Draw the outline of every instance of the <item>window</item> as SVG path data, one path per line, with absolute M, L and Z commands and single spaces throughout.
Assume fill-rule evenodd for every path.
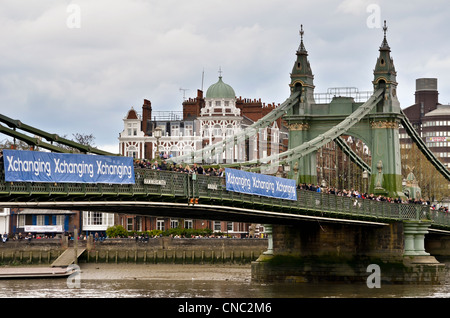
M 179 136 L 179 126 L 177 125 L 172 125 L 171 130 L 171 136 Z
M 56 215 L 56 224 L 54 225 L 64 225 L 65 217 L 65 215 Z
M 191 220 L 185 220 L 184 223 L 184 228 L 187 229 L 192 229 L 193 227 L 193 221 Z
M 219 221 L 214 221 L 214 231 L 221 231 L 221 222 Z
M 129 217 L 128 219 L 127 217 L 127 231 L 132 231 L 133 229 L 133 218 Z
M 45 216 L 43 215 L 37 215 L 36 218 L 36 225 L 45 225 Z
M 227 125 L 226 131 L 226 135 L 229 136 L 233 135 L 233 127 L 230 123 L 229 125 Z
M 142 231 L 142 230 L 143 226 L 142 228 L 143 221 L 141 217 L 136 217 L 136 230 L 138 231 Z
M 215 101 L 215 106 L 221 106 L 221 101 Z
M 17 226 L 20 227 L 24 227 L 25 225 L 25 215 L 19 214 L 18 217 L 17 224 L 18 222 Z
M 183 149 L 182 155 L 191 154 L 194 150 L 192 146 L 186 145 Z
M 185 135 L 188 136 L 192 136 L 193 134 L 193 126 L 191 125 L 186 125 L 185 128 Z
M 218 124 L 214 126 L 213 135 L 215 137 L 222 136 L 222 130 L 220 125 Z
M 164 220 L 162 219 L 157 219 L 156 224 L 157 231 L 158 230 L 164 231 L 165 230 L 164 225 Z
M 101 225 L 102 223 L 102 213 L 100 212 L 90 212 L 91 216 L 90 218 L 91 222 L 91 225 Z
M 233 222 L 227 222 L 227 231 L 233 231 Z
M 170 153 L 173 157 L 177 157 L 179 154 L 179 149 L 178 147 L 174 145 L 174 146 L 171 147 L 170 152 Z
M 173 228 L 178 228 L 179 224 L 179 220 L 177 219 L 171 219 L 170 222 L 170 227 Z

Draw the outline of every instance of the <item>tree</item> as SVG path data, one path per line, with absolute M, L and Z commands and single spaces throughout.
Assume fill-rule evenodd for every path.
M 86 134 L 74 133 L 76 134 L 72 134 L 74 138 L 71 140 L 77 143 L 81 144 L 85 146 L 95 147 L 95 142 L 94 144 L 95 137 L 91 134 Z M 73 149 L 72 147 L 56 142 L 56 146 L 57 146 L 64 149 L 72 150 L 75 152 L 79 152 L 79 150 L 77 149 Z M 62 138 L 67 139 L 67 135 L 63 135 Z
M 421 189 L 423 199 L 428 199 L 431 201 L 441 201 L 446 197 L 450 197 L 450 190 L 448 182 L 427 159 L 414 142 L 401 149 L 402 155 L 402 175 L 407 176 L 413 170 L 416 178 Z
M 75 139 L 74 141 L 83 145 L 88 146 L 94 147 L 95 146 L 94 139 L 95 141 L 95 137 L 91 134 L 87 135 L 87 134 L 74 133 L 73 136 Z
M 0 148 L 5 149 L 9 149 L 26 150 L 30 150 L 32 147 L 25 142 L 21 140 L 15 140 L 13 141 L 9 139 L 5 139 L 0 142 Z
M 124 238 L 128 237 L 128 231 L 121 225 L 113 225 L 115 226 L 108 227 L 106 231 L 106 233 L 107 237 L 111 238 L 115 238 L 119 237 L 121 238 L 126 237 Z

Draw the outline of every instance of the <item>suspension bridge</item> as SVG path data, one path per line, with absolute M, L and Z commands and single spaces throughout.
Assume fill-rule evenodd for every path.
M 6 182 L 4 169 L 0 181 L 0 207 L 74 209 L 94 211 L 123 212 L 158 216 L 183 217 L 217 220 L 230 220 L 243 222 L 286 225 L 300 224 L 301 232 L 305 233 L 304 223 L 315 224 L 339 224 L 355 228 L 374 227 L 372 240 L 378 241 L 385 237 L 386 228 L 390 228 L 392 240 L 387 250 L 397 256 L 394 246 L 399 245 L 404 255 L 428 256 L 423 247 L 425 234 L 431 231 L 450 232 L 450 222 L 447 215 L 431 209 L 428 205 L 398 204 L 338 196 L 330 194 L 299 190 L 296 201 L 233 192 L 226 189 L 225 178 L 143 169 L 134 169 L 135 184 Z M 289 146 L 287 151 L 252 161 L 221 165 L 228 168 L 237 167 L 253 172 L 270 173 L 279 166 L 290 165 L 288 177 L 295 180 L 296 184 L 317 182 L 317 151 L 327 144 L 333 142 L 359 167 L 370 174 L 369 192 L 394 197 L 403 197 L 400 153 L 399 146 L 399 125 L 403 126 L 426 158 L 446 180 L 450 180 L 450 172 L 427 147 L 402 111 L 397 96 L 396 72 L 387 41 L 385 26 L 384 37 L 374 71 L 373 93 L 365 102 L 357 101 L 350 97 L 336 96 L 328 103 L 316 103 L 314 97 L 314 79 L 303 40 L 303 28 L 301 32 L 301 40 L 291 74 L 290 95 L 280 106 L 241 132 L 188 154 L 169 159 L 178 163 L 202 162 L 249 138 L 281 117 L 289 128 Z M 95 148 L 85 146 L 14 120 L 4 115 L 0 115 L 0 133 L 22 140 L 32 147 L 38 147 L 57 153 L 78 152 L 102 156 L 118 156 Z M 371 151 L 371 163 L 365 162 L 341 138 L 346 134 L 362 139 Z M 277 245 L 281 252 L 287 248 L 284 240 Z M 272 255 L 274 250 L 271 245 L 267 254 Z M 313 236 L 317 240 L 320 226 Z M 377 245 L 376 253 L 381 253 Z M 397 238 L 391 233 L 398 233 Z

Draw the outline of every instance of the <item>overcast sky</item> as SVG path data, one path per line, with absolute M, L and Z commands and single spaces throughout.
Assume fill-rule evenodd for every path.
M 195 97 L 202 84 L 202 73 L 204 69 L 204 90 L 217 81 L 219 66 L 225 82 L 233 87 L 238 97 L 259 98 L 266 103 L 282 103 L 289 95 L 289 77 L 300 41 L 299 30 L 302 23 L 305 31 L 304 41 L 314 75 L 315 93 L 326 92 L 329 87 L 356 87 L 361 91 L 372 90 L 373 71 L 383 37 L 382 21 L 387 19 L 387 37 L 397 72 L 398 94 L 402 109 L 414 103 L 415 79 L 423 77 L 437 77 L 440 102 L 447 105 L 450 101 L 450 5 L 446 0 L 404 1 L 346 0 L 342 1 L 258 0 L 66 0 L 0 0 L 0 104 L 2 114 L 49 132 L 72 137 L 72 133 L 93 134 L 100 149 L 118 152 L 118 136 L 123 128 L 123 119 L 131 107 L 140 111 L 144 99 L 150 100 L 154 111 L 182 111 L 183 88 L 187 97 Z

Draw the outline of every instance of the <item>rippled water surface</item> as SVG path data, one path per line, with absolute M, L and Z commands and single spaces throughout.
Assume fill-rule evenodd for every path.
M 0 280 L 0 297 L 29 298 L 192 298 L 308 298 L 326 298 L 330 297 L 341 298 L 375 298 L 379 297 L 388 298 L 395 297 L 446 298 L 450 297 L 450 284 L 435 286 L 397 285 L 383 285 L 379 288 L 368 288 L 366 284 L 342 284 L 338 283 L 328 284 L 263 284 L 251 282 L 249 268 L 237 269 L 226 269 L 220 274 L 214 273 L 214 267 L 197 267 L 193 268 L 179 267 L 147 267 L 151 275 L 132 265 L 127 267 L 128 272 L 121 271 L 122 277 L 110 269 L 106 270 L 97 267 L 81 273 L 77 278 L 26 279 Z
M 313 285 L 301 284 L 296 285 L 290 284 L 258 284 L 247 282 L 225 281 L 191 281 L 183 280 L 179 281 L 163 280 L 93 280 L 83 281 L 78 288 L 69 287 L 65 279 L 34 279 L 30 280 L 6 280 L 0 281 L 0 297 L 54 298 L 114 298 L 135 297 L 188 298 L 198 297 L 219 298 L 259 298 L 346 297 L 365 297 L 450 297 L 450 286 L 411 286 L 385 285 L 378 289 L 371 289 L 363 285 L 337 284 L 317 284 Z

